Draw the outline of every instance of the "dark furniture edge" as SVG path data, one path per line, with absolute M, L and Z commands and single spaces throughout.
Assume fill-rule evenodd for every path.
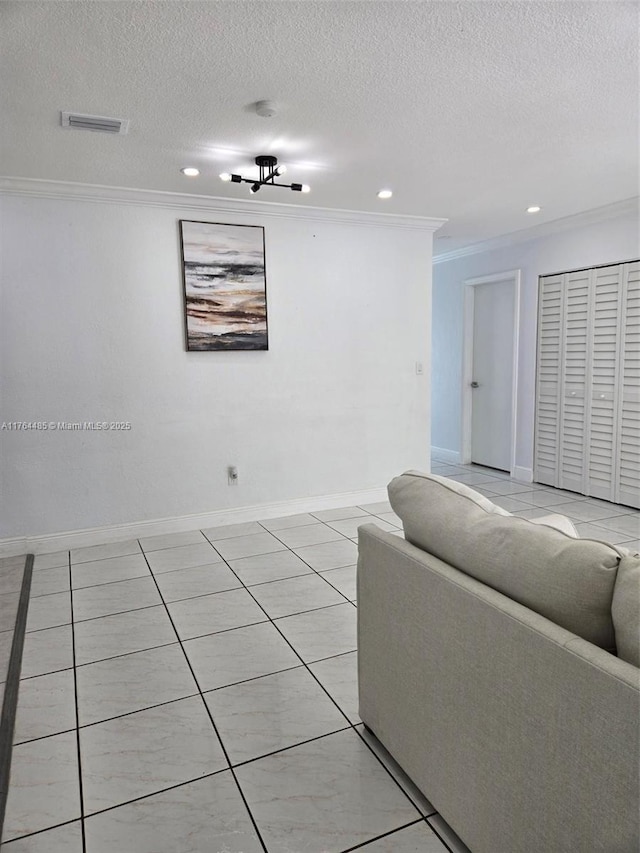
M 34 559 L 34 554 L 27 554 L 26 558 L 8 667 L 0 720 L 0 838 L 1 840 L 9 785 L 14 729 L 22 661 L 23 649 Z

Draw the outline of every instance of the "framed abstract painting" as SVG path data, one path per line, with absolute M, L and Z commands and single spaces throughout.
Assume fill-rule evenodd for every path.
M 268 350 L 265 251 L 264 228 L 260 226 L 228 224 L 180 220 L 186 330 L 186 346 L 188 351 L 251 350 Z

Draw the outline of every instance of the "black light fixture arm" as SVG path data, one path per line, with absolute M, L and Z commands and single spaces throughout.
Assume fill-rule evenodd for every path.
M 261 186 L 276 186 L 284 188 L 288 188 L 294 191 L 303 191 L 303 185 L 298 183 L 285 184 L 276 182 L 275 178 L 285 171 L 277 166 L 277 157 L 270 155 L 260 155 L 255 158 L 255 162 L 259 169 L 259 179 L 245 178 L 237 174 L 232 174 L 225 179 L 238 183 L 244 182 L 252 185 L 251 189 L 254 193 L 258 191 Z

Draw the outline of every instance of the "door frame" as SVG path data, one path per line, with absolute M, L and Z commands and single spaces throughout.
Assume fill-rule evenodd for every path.
M 517 269 L 468 279 L 464 281 L 463 342 L 463 354 L 461 400 L 461 434 L 462 438 L 461 453 L 461 464 L 471 463 L 472 431 L 472 390 L 470 384 L 473 378 L 474 289 L 476 285 L 499 283 L 510 281 L 514 289 L 514 307 L 512 348 L 513 364 L 510 462 L 510 476 L 513 477 L 516 469 L 516 445 L 517 421 L 519 333 L 521 294 L 521 269 Z

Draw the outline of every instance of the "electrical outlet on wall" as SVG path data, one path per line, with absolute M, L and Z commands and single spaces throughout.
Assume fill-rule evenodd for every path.
M 228 470 L 228 485 L 237 485 L 238 481 L 238 474 L 237 467 L 233 466 L 229 466 L 227 470 Z
M 416 361 L 415 364 L 415 371 L 416 375 L 423 375 L 424 371 L 423 364 L 421 361 Z

